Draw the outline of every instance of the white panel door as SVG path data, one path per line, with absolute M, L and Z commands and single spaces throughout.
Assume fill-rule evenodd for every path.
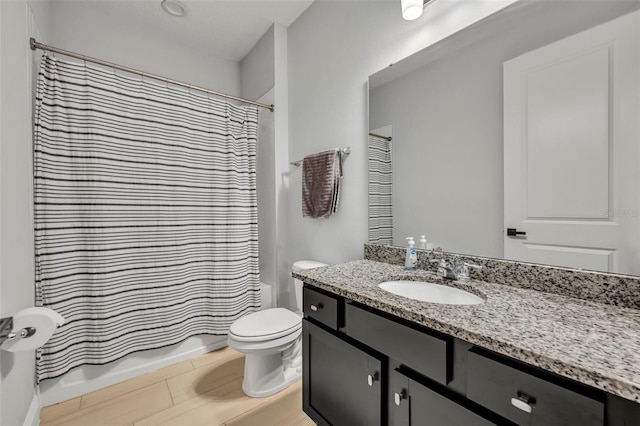
M 640 12 L 635 12 L 625 16 L 515 58 L 504 63 L 504 167 L 505 259 L 622 273 L 640 274 L 639 228 L 640 220 L 640 81 L 639 40 Z M 524 233 L 513 236 L 506 235 L 508 227 Z

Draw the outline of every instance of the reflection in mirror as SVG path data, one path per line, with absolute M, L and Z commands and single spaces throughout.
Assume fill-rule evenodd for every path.
M 393 244 L 393 216 L 392 193 L 392 169 L 391 148 L 392 134 L 391 125 L 369 132 L 368 144 L 368 239 L 371 243 L 387 245 Z
M 450 252 L 628 274 L 640 275 L 640 156 L 638 118 L 640 114 L 639 1 L 522 1 L 376 74 L 369 77 L 369 129 L 393 128 L 392 160 L 392 228 L 381 241 L 375 232 L 370 233 L 370 242 L 404 246 L 404 237 L 426 235 L 428 241 Z M 376 222 L 377 205 L 370 207 L 370 231 L 375 229 Z M 508 236 L 505 228 L 513 228 L 526 235 Z M 370 176 L 370 193 L 380 184 Z M 370 157 L 370 170 L 374 170 L 374 157 Z

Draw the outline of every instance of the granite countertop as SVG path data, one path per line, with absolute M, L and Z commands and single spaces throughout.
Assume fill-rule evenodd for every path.
M 405 271 L 403 267 L 369 260 L 359 260 L 336 265 L 294 272 L 293 276 L 319 288 L 502 354 L 633 401 L 640 402 L 640 310 L 607 305 L 559 295 L 473 280 L 468 284 L 446 281 L 427 271 Z M 392 294 L 377 287 L 380 282 L 399 279 L 419 279 L 461 288 L 481 296 L 486 303 L 477 305 L 443 305 L 417 301 Z

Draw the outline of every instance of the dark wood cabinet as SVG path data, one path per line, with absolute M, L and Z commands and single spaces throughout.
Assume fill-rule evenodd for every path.
M 423 384 L 409 378 L 396 370 L 392 370 L 389 375 L 388 405 L 389 421 L 389 426 L 490 426 L 495 424 L 472 411 Z
M 303 312 L 305 317 L 313 319 L 334 330 L 338 329 L 339 323 L 339 303 L 338 298 L 304 286 L 303 291 Z
M 450 378 L 452 345 L 453 339 L 438 333 L 427 333 L 423 331 L 384 317 L 371 311 L 352 304 L 345 304 L 345 333 L 362 343 L 383 353 L 389 357 L 427 376 L 431 379 L 446 385 Z
M 347 426 L 365 425 L 376 426 L 383 423 L 382 389 L 383 369 L 382 361 L 348 343 L 309 321 L 303 319 L 303 409 L 318 424 L 324 425 Z
M 585 389 L 577 389 L 579 385 L 562 385 L 525 370 L 522 366 L 515 367 L 509 362 L 478 351 L 471 350 L 468 357 L 468 378 L 467 397 L 521 426 L 560 426 L 569 425 L 592 426 L 604 426 L 605 416 L 605 395 Z
M 319 425 L 466 426 L 504 425 L 544 426 L 640 426 L 640 404 L 616 396 L 470 344 L 307 285 L 304 292 L 303 349 L 303 409 Z

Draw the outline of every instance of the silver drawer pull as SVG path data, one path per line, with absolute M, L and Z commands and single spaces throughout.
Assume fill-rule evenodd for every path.
M 378 380 L 378 374 L 376 371 L 373 375 L 369 374 L 367 377 L 367 381 L 369 386 L 372 387 L 374 383 L 374 381 Z
M 311 304 L 310 307 L 310 309 L 315 312 L 316 312 L 324 306 L 320 303 L 316 304 L 318 305 Z
M 395 405 L 400 406 L 401 402 L 401 400 L 406 398 L 406 394 L 405 390 L 403 390 L 399 393 L 394 393 L 394 399 Z
M 531 413 L 533 407 L 527 402 L 526 402 L 519 398 L 512 398 L 511 400 L 511 404 L 515 407 L 527 413 Z

